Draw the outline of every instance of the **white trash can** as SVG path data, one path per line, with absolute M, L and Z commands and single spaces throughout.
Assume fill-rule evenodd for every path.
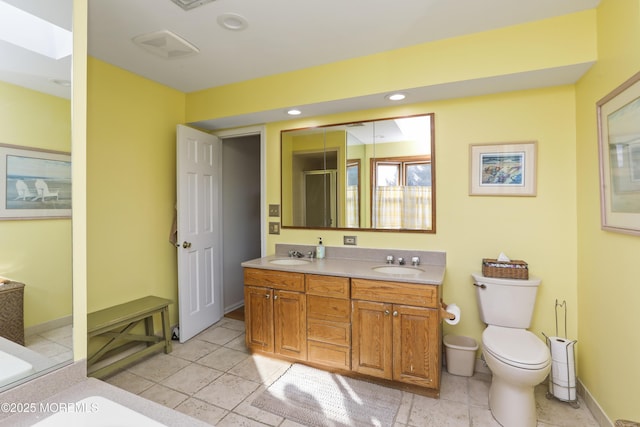
M 478 345 L 475 339 L 469 337 L 452 335 L 444 335 L 443 342 L 445 346 L 446 361 L 447 371 L 451 374 L 461 376 L 473 376 L 474 372 L 476 353 Z

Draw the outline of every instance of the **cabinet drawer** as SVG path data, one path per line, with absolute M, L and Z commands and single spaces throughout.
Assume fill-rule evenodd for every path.
M 350 301 L 341 299 L 324 297 L 313 295 L 307 295 L 307 299 L 308 319 L 314 319 L 327 320 L 337 322 L 350 322 L 350 311 L 351 313 Z
M 331 322 L 319 320 L 309 319 L 307 323 L 307 335 L 308 339 L 343 346 L 350 346 L 351 340 L 351 325 L 347 323 Z
M 349 278 L 345 277 L 314 275 L 306 275 L 306 292 L 309 294 L 339 298 L 348 299 L 350 294 L 349 289 Z
M 373 280 L 359 279 L 352 279 L 352 287 L 351 291 L 352 299 L 391 303 L 405 304 L 413 306 L 428 307 L 436 308 L 438 301 L 438 286 Z
M 308 341 L 308 360 L 311 362 L 321 364 L 327 366 L 341 369 L 350 370 L 351 364 L 351 356 L 349 347 L 344 347 L 323 343 L 322 342 Z
M 244 281 L 245 285 L 249 285 L 266 287 L 270 287 L 276 289 L 298 291 L 304 291 L 304 274 L 300 273 L 296 273 L 273 270 L 246 268 L 244 270 Z

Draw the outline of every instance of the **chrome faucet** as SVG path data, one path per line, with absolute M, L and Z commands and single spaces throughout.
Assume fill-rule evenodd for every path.
M 411 262 L 413 266 L 418 266 L 420 264 L 420 260 L 419 257 L 415 256 L 411 258 Z
M 394 262 L 394 257 L 393 255 L 390 255 L 386 256 L 386 263 L 389 264 L 393 264 Z
M 405 265 L 405 259 L 403 257 L 399 257 L 398 260 L 398 264 L 401 265 Z
M 305 256 L 300 252 L 296 250 L 291 250 L 288 252 L 290 257 L 294 257 L 301 258 Z

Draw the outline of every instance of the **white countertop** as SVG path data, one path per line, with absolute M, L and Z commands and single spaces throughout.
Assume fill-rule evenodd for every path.
M 285 255 L 276 254 L 243 262 L 241 267 L 264 269 L 313 274 L 378 280 L 435 285 L 441 285 L 444 279 L 445 272 L 444 255 L 435 257 L 438 263 L 422 263 L 415 267 L 410 264 L 410 257 L 406 257 L 409 262 L 404 266 L 416 269 L 417 274 L 394 274 L 375 272 L 374 267 L 390 266 L 382 262 L 370 259 L 364 260 L 339 257 L 329 257 L 324 259 L 306 258 L 300 258 L 310 262 L 304 264 L 296 265 L 284 265 L 274 264 L 270 261 L 281 259 L 290 259 Z M 427 252 L 414 251 L 411 253 L 422 254 L 421 259 L 434 259 L 425 254 Z M 392 253 L 392 250 L 381 250 L 381 253 Z M 332 251 L 327 247 L 327 253 Z M 392 266 L 398 266 L 397 262 Z M 344 255 L 344 251 L 339 254 Z

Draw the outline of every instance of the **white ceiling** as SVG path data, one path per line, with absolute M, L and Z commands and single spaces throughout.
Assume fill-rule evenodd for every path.
M 169 0 L 89 0 L 89 55 L 186 93 L 226 84 L 319 65 L 446 38 L 528 22 L 594 8 L 600 0 L 394 0 L 217 0 L 186 12 Z M 488 79 L 438 87 L 412 88 L 411 102 L 575 82 L 591 64 L 510 76 L 503 79 Z M 136 36 L 168 29 L 196 46 L 200 52 L 196 55 L 169 59 L 161 58 L 134 44 L 131 40 Z M 304 107 L 306 114 L 321 114 L 375 106 L 366 97 Z M 236 126 L 269 121 L 274 112 L 261 112 L 252 115 L 226 118 L 203 124 L 213 128 Z M 216 21 L 224 13 L 240 14 L 249 24 L 244 31 L 233 31 L 222 28 Z M 70 5 L 71 0 L 3 0 L 12 4 L 53 4 L 63 6 L 54 9 L 59 11 Z M 60 26 L 70 28 L 69 15 L 65 18 L 49 16 Z M 6 60 L 1 60 L 0 68 L 5 68 Z

